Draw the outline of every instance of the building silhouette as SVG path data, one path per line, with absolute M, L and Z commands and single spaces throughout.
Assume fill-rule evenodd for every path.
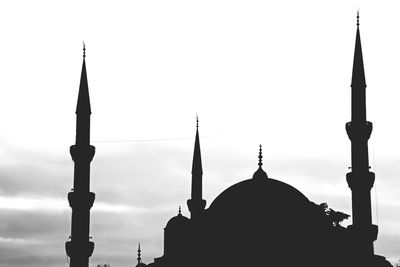
M 70 147 L 70 153 L 74 162 L 74 174 L 73 189 L 68 194 L 68 199 L 72 212 L 71 235 L 70 240 L 65 243 L 66 252 L 70 260 L 70 267 L 88 267 L 89 263 L 89 258 L 92 254 L 94 249 L 94 242 L 90 241 L 89 231 L 90 223 L 90 211 L 95 199 L 95 194 L 90 191 L 90 165 L 95 153 L 95 147 L 90 144 L 90 119 L 91 111 L 86 70 L 86 65 L 85 61 L 86 53 L 85 44 L 83 50 L 83 60 L 80 84 L 76 112 L 77 119 L 76 122 L 76 143 Z
M 378 226 L 372 224 L 370 191 L 374 183 L 375 175 L 369 171 L 368 154 L 368 140 L 372 130 L 372 123 L 366 120 L 366 89 L 359 25 L 359 17 L 357 13 L 357 26 L 352 79 L 351 121 L 346 124 L 346 130 L 351 142 L 351 172 L 347 173 L 346 179 L 352 192 L 352 224 L 346 228 L 339 225 L 339 221 L 349 216 L 327 209 L 326 204 L 317 205 L 292 186 L 269 177 L 262 167 L 262 149 L 260 144 L 258 167 L 251 178 L 233 185 L 224 191 L 206 208 L 206 201 L 202 197 L 202 168 L 199 133 L 197 120 L 192 169 L 191 197 L 187 202 L 190 218 L 183 216 L 180 209 L 177 215 L 169 220 L 164 229 L 164 253 L 147 267 L 179 267 L 183 266 L 198 267 L 208 267 L 227 266 L 233 267 L 254 266 L 304 266 L 311 267 L 324 266 L 333 267 L 360 266 L 381 267 L 392 266 L 385 258 L 374 254 L 373 242 L 377 239 Z M 140 249 L 137 267 L 146 266 L 140 259 Z M 339 213 L 345 216 L 336 221 L 333 217 Z
M 351 171 L 345 176 L 352 193 L 352 224 L 346 228 L 339 224 L 347 215 L 327 208 L 326 204 L 315 204 L 294 187 L 271 177 L 263 170 L 262 149 L 260 144 L 258 159 L 258 167 L 251 177 L 231 186 L 224 191 L 207 207 L 202 195 L 203 174 L 198 120 L 197 118 L 192 168 L 191 196 L 187 203 L 191 218 L 182 215 L 180 206 L 177 215 L 169 220 L 164 229 L 164 254 L 147 265 L 142 262 L 140 243 L 138 248 L 137 267 L 212 267 L 227 266 L 231 267 L 260 266 L 355 267 L 353 266 L 387 267 L 392 265 L 383 257 L 374 254 L 373 242 L 377 239 L 378 227 L 372 224 L 370 191 L 374 183 L 375 175 L 369 171 L 368 152 L 368 140 L 372 130 L 372 123 L 366 120 L 366 87 L 359 26 L 359 17 L 357 13 L 357 26 L 352 79 L 351 121 L 346 124 L 346 130 L 351 142 L 351 154 L 352 162 Z M 90 211 L 96 195 L 90 191 L 90 163 L 95 153 L 95 147 L 90 145 L 90 116 L 91 112 L 87 80 L 84 48 L 83 62 L 77 107 L 76 142 L 70 149 L 71 155 L 75 165 L 74 174 L 74 189 L 67 195 L 72 211 L 72 223 L 70 240 L 65 244 L 71 267 L 88 267 L 88 261 L 93 252 L 94 243 L 89 240 Z

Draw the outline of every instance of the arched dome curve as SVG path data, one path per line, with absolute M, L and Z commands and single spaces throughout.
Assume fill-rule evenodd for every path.
M 179 213 L 179 214 L 171 218 L 167 223 L 165 229 L 179 229 L 185 227 L 189 224 L 190 220 L 186 217 Z
M 277 206 L 275 205 L 283 206 L 287 206 L 291 205 L 296 206 L 303 205 L 307 205 L 309 202 L 308 198 L 295 188 L 283 182 L 271 178 L 257 179 L 250 179 L 244 180 L 231 186 L 222 192 L 210 205 L 209 210 L 211 212 L 215 210 L 229 210 L 231 207 L 237 211 L 242 208 L 246 210 L 250 209 L 254 206 Z

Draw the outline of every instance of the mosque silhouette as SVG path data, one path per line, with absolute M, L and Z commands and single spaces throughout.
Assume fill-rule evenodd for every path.
M 369 171 L 368 150 L 368 140 L 372 131 L 372 123 L 366 120 L 366 87 L 359 29 L 359 17 L 357 13 L 357 27 L 351 88 L 352 88 L 351 119 L 345 126 L 351 145 L 351 171 L 346 174 L 347 183 L 352 192 L 352 224 L 345 228 L 340 225 L 340 221 L 347 218 L 346 214 L 329 209 L 326 204 L 315 204 L 294 187 L 275 179 L 270 178 L 262 168 L 262 149 L 260 145 L 258 167 L 252 177 L 231 186 L 224 191 L 207 207 L 202 195 L 202 167 L 199 132 L 197 122 L 192 169 L 191 198 L 186 202 L 190 212 L 190 218 L 183 216 L 179 208 L 179 214 L 170 219 L 164 229 L 164 252 L 162 256 L 154 259 L 154 263 L 144 264 L 141 259 L 141 249 L 139 244 L 137 267 L 210 267 L 223 266 L 232 267 L 255 266 L 302 266 L 306 267 L 327 266 L 363 266 L 380 267 L 393 266 L 382 256 L 375 255 L 373 243 L 377 238 L 378 227 L 372 224 L 370 191 L 374 184 L 375 174 Z M 65 246 L 71 267 L 87 267 L 95 245 L 89 236 L 90 212 L 96 195 L 90 191 L 90 163 L 95 153 L 95 148 L 90 145 L 90 116 L 91 112 L 86 73 L 84 46 L 84 55 L 77 107 L 76 142 L 69 150 L 75 164 L 74 179 L 74 189 L 67 195 L 72 211 L 72 220 L 71 235 Z

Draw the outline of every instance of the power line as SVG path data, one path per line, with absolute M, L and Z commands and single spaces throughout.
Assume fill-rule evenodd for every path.
M 180 137 L 176 138 L 166 138 L 150 139 L 146 139 L 126 140 L 97 140 L 91 142 L 93 143 L 131 143 L 150 142 L 155 142 L 174 141 L 190 140 L 194 140 L 194 138 L 193 137 Z M 202 139 L 207 138 L 213 138 L 226 136 L 228 135 L 215 135 L 213 136 L 202 136 Z

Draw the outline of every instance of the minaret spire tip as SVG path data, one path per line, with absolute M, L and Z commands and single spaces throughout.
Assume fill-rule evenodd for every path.
M 359 8 L 357 11 L 357 25 L 356 23 L 357 27 L 358 28 L 360 24 L 359 23 Z
M 83 42 L 83 58 L 87 57 L 86 56 L 86 48 L 84 40 Z
M 196 115 L 196 128 L 200 127 L 199 126 L 199 119 L 197 113 Z

